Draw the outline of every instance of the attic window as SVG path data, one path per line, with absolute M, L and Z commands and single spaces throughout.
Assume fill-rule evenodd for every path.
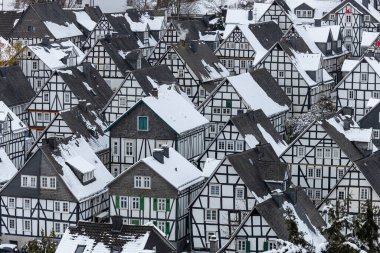
M 80 156 L 76 156 L 72 158 L 71 158 L 66 161 L 66 164 L 70 167 L 77 178 L 85 185 L 94 181 L 95 179 L 94 171 L 95 169 L 94 165 L 90 163 L 81 157 Z
M 35 27 L 30 25 L 30 26 L 27 27 L 28 32 L 34 32 L 35 31 Z
M 86 247 L 85 245 L 78 245 L 74 253 L 83 253 Z
M 83 183 L 85 183 L 93 179 L 94 179 L 94 172 L 92 169 L 92 171 L 84 173 L 83 176 L 83 180 L 82 178 Z
M 205 68 L 208 73 L 211 73 L 211 69 L 210 66 L 206 65 Z
M 335 14 L 330 14 L 329 17 L 330 20 L 335 20 Z
M 364 21 L 370 21 L 370 15 L 364 15 Z

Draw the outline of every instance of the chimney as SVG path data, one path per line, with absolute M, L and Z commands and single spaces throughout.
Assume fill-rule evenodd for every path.
M 82 74 L 83 72 L 84 76 L 90 76 L 90 75 L 92 64 L 88 62 L 84 62 L 82 63 L 83 69 Z
M 104 37 L 106 42 L 109 43 L 111 42 L 111 35 L 112 34 L 108 33 L 104 35 L 106 36 Z
M 46 139 L 44 139 L 43 138 L 42 143 L 49 146 L 52 150 L 55 150 L 57 147 L 57 139 L 54 137 L 50 137 Z
M 151 95 L 156 98 L 158 97 L 158 89 L 157 88 L 153 88 L 151 91 Z
M 185 40 L 181 39 L 180 42 L 180 46 L 184 47 L 186 43 L 185 44 Z
M 47 35 L 45 35 L 42 40 L 42 44 L 45 46 L 49 45 L 50 37 Z
M 202 19 L 203 19 L 204 26 L 205 25 L 207 28 L 209 25 L 209 17 L 206 13 L 205 17 L 204 15 Z
M 87 111 L 87 101 L 84 99 L 80 100 L 78 102 L 78 108 L 79 108 L 83 111 Z
M 88 8 L 89 6 L 88 2 L 87 4 L 86 2 L 85 7 Z
M 166 145 L 162 145 L 161 147 L 163 151 L 163 155 L 167 158 L 169 158 L 169 147 Z
M 153 156 L 156 160 L 162 164 L 164 163 L 164 153 L 163 149 L 154 149 L 153 152 Z
M 276 192 L 272 194 L 272 198 L 276 203 L 278 206 L 282 206 L 284 199 L 284 197 L 283 192 Z
M 209 240 L 210 244 L 210 253 L 216 253 L 218 249 L 218 240 L 216 236 L 217 235 L 212 235 Z
M 364 7 L 368 9 L 369 1 L 370 0 L 362 0 L 362 3 Z
M 321 19 L 315 19 L 315 27 L 321 27 Z
M 194 53 L 197 52 L 198 46 L 198 41 L 191 41 L 190 44 L 190 48 Z
M 248 12 L 248 20 L 251 21 L 253 20 L 253 12 L 251 8 Z
M 289 197 L 293 205 L 294 203 L 294 206 L 297 202 L 298 188 L 288 188 L 287 193 L 287 194 Z
M 117 233 L 121 232 L 123 225 L 123 220 L 122 216 L 113 216 L 111 217 L 112 221 L 112 226 L 111 231 L 115 233 Z
M 343 122 L 343 129 L 346 131 L 350 130 L 350 121 L 349 123 L 348 119 L 344 119 Z

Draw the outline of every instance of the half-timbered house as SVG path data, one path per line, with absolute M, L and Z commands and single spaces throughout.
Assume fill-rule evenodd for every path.
M 19 41 L 24 45 L 36 44 L 41 42 L 47 35 L 51 41 L 52 40 L 68 39 L 73 42 L 76 46 L 80 46 L 81 41 L 83 34 L 66 16 L 63 10 L 54 2 L 46 2 L 44 3 L 37 3 L 29 5 L 9 34 L 9 39 L 13 42 Z
M 49 42 L 45 37 L 42 43 L 25 46 L 15 57 L 15 58 L 32 87 L 36 92 L 40 90 L 45 83 L 51 76 L 55 70 L 70 66 L 76 66 L 82 61 L 85 56 L 83 52 L 70 41 L 68 40 Z
M 134 70 L 130 72 L 120 87 L 116 90 L 106 106 L 105 107 L 103 113 L 106 121 L 110 124 L 112 123 L 134 105 L 137 101 L 146 96 L 150 96 L 152 92 L 153 88 L 164 84 L 172 87 L 180 92 L 177 82 L 170 69 L 165 65 L 158 65 L 156 66 L 143 68 Z
M 291 107 L 291 101 L 268 71 L 265 69 L 258 69 L 250 72 L 228 77 L 223 81 L 197 109 L 201 113 L 210 121 L 210 127 L 205 140 L 211 140 L 231 117 L 248 110 L 256 110 L 261 109 L 271 121 L 276 130 L 282 135 L 285 133 L 284 124 L 288 112 Z
M 79 104 L 69 109 L 59 111 L 47 126 L 46 128 L 36 140 L 28 152 L 27 157 L 34 153 L 47 139 L 55 137 L 58 138 L 67 138 L 74 135 L 78 135 L 84 138 L 92 149 L 107 168 L 109 167 L 109 137 L 104 132 L 104 131 L 108 125 L 102 120 L 100 116 L 93 108 L 90 104 L 82 100 Z
M 364 212 L 367 201 L 369 201 L 373 206 L 378 208 L 380 205 L 380 198 L 379 179 L 378 175 L 380 166 L 380 152 L 378 151 L 368 157 L 355 162 L 346 172 L 318 208 L 322 212 L 326 206 L 332 205 L 337 206 L 337 202 L 340 202 L 340 206 L 348 213 L 346 214 L 355 216 Z
M 270 121 L 261 109 L 257 110 L 249 110 L 245 113 L 239 114 L 230 118 L 220 131 L 205 149 L 205 151 L 197 158 L 196 162 L 199 168 L 204 170 L 204 166 L 208 166 L 207 170 L 211 170 L 212 165 L 216 166 L 218 161 L 222 160 L 227 155 L 242 152 L 256 147 L 257 145 L 270 144 L 279 157 L 287 147 L 287 145 L 283 140 Z
M 372 152 L 371 141 L 372 129 L 361 129 L 354 120 L 348 115 L 336 114 L 328 119 L 314 122 L 301 133 L 289 146 L 281 156 L 281 160 L 288 163 L 292 173 L 292 182 L 297 185 L 303 187 L 306 191 L 307 195 L 318 205 L 327 196 L 337 183 L 355 162 Z
M 0 148 L 0 176 L 0 188 L 2 188 L 9 180 L 13 178 L 13 177 L 18 171 L 18 170 L 10 159 L 9 157 L 3 148 Z
M 73 67 L 64 68 L 56 71 L 54 73 L 37 94 L 27 107 L 29 114 L 29 125 L 32 133 L 35 138 L 38 138 L 42 132 L 56 115 L 59 111 L 69 109 L 76 105 L 78 105 L 80 101 L 85 101 L 93 106 L 94 110 L 98 111 L 102 110 L 112 95 L 112 91 L 107 84 L 99 74 L 97 70 L 92 67 L 92 65 L 87 63 Z
M 286 164 L 280 162 L 276 154 L 269 144 L 266 144 L 241 153 L 226 156 L 219 164 L 204 185 L 199 194 L 190 205 L 190 213 L 192 234 L 191 243 L 194 250 L 206 250 L 210 248 L 210 237 L 215 235 L 218 239 L 218 248 L 226 244 L 241 222 L 258 203 L 270 196 L 271 190 L 279 189 L 283 190 L 287 188 L 291 183 Z
M 101 39 L 100 38 L 87 54 L 83 61 L 92 63 L 99 72 L 100 74 L 111 88 L 111 89 L 116 90 L 121 84 L 130 71 L 146 67 L 150 65 L 142 55 L 138 45 L 138 41 L 133 34 L 117 37 L 115 37 L 108 35 Z
M 334 90 L 334 93 L 336 97 L 336 105 L 337 109 L 347 107 L 351 107 L 354 111 L 355 119 L 359 120 L 370 110 L 365 106 L 370 98 L 374 98 L 376 99 L 380 98 L 380 88 L 379 84 L 380 76 L 380 67 L 379 54 L 370 53 L 355 63 L 356 63 L 349 73 L 338 83 Z
M 108 185 L 110 200 L 110 216 L 118 215 L 122 216 L 124 224 L 131 224 L 140 225 L 151 222 L 159 228 L 165 234 L 168 239 L 176 245 L 178 252 L 181 252 L 189 238 L 188 204 L 196 197 L 204 182 L 204 178 L 202 172 L 174 149 L 167 146 L 162 146 L 162 149 L 154 149 L 152 157 L 147 157 L 139 161 L 121 174 Z
M 292 108 L 291 112 L 295 115 L 305 112 L 322 97 L 330 95 L 331 88 L 334 84 L 334 80 L 323 67 L 323 59 L 321 54 L 313 54 L 304 41 L 297 33 L 289 33 L 275 45 L 270 50 L 258 64 L 255 68 L 266 68 L 276 80 L 279 85 L 285 92 L 292 102 Z
M 176 78 L 179 84 L 195 105 L 198 105 L 203 102 L 206 98 L 217 86 L 225 77 L 229 76 L 229 71 L 225 68 L 207 45 L 203 42 L 194 41 L 190 42 L 180 41 L 180 42 L 172 46 L 162 57 L 157 64 L 163 64 L 168 66 Z
M 339 25 L 343 34 L 343 44 L 347 50 L 351 52 L 353 56 L 357 57 L 363 54 L 360 47 L 362 40 L 362 32 L 365 30 L 369 32 L 375 32 L 380 22 L 380 13 L 371 5 L 369 5 L 369 1 L 364 1 L 348 0 L 343 1 L 337 6 L 324 15 L 321 20 L 322 25 Z
M 290 188 L 283 189 L 278 183 L 277 192 L 273 191 L 260 200 L 253 209 L 246 214 L 243 220 L 233 233 L 227 243 L 220 248 L 216 253 L 233 252 L 256 252 L 254 253 L 273 251 L 277 250 L 287 252 L 293 248 L 286 243 L 278 243 L 282 240 L 288 242 L 290 237 L 288 220 L 290 215 L 292 215 L 298 230 L 303 236 L 316 250 L 326 243 L 326 240 L 322 234 L 321 229 L 325 224 L 318 211 L 305 193 L 300 187 Z M 267 182 L 267 187 L 271 190 L 276 187 Z
M 276 43 L 280 40 L 283 35 L 283 33 L 277 24 L 272 21 L 249 25 L 239 25 L 232 27 L 232 31 L 228 31 L 228 26 L 224 32 L 224 39 L 217 49 L 215 50 L 215 54 L 220 60 L 223 65 L 233 74 L 238 74 L 248 72 L 268 51 Z
M 192 159 L 199 155 L 203 150 L 205 145 L 204 140 L 204 136 L 205 130 L 208 125 L 208 120 L 201 115 L 193 106 L 192 103 L 185 98 L 176 90 L 166 85 L 161 85 L 152 91 L 152 96 L 146 97 L 140 100 L 112 124 L 107 128 L 110 132 L 111 164 L 111 170 L 113 174 L 118 174 L 126 169 L 139 160 L 152 155 L 153 150 L 165 144 L 176 149 L 179 153 L 187 159 Z
M 4 149 L 7 154 L 16 167 L 19 168 L 23 165 L 24 161 L 25 153 L 25 138 L 28 134 L 29 130 L 26 124 L 22 122 L 20 118 L 15 115 L 11 110 L 4 102 L 0 101 L 0 147 Z
M 358 125 L 362 128 L 372 128 L 372 143 L 377 147 L 373 147 L 373 150 L 379 149 L 380 145 L 380 99 L 369 99 L 369 100 L 366 106 L 369 110 L 359 121 L 358 119 Z
M 108 208 L 108 193 L 105 187 L 113 178 L 83 138 L 75 137 L 59 141 L 55 138 L 49 139 L 48 144 L 41 146 L 1 191 L 1 202 L 2 220 L 1 224 L 2 240 L 13 240 L 22 245 L 32 238 L 41 236 L 42 231 L 48 234 L 53 230 L 58 238 L 63 234 L 69 225 L 76 225 L 79 220 L 90 220 Z
M 56 250 L 56 253 L 74 253 L 91 251 L 96 252 L 100 251 L 107 252 L 120 252 L 125 251 L 129 253 L 137 253 L 153 251 L 160 253 L 171 253 L 175 251 L 175 248 L 154 225 L 125 225 L 116 223 L 116 217 L 112 217 L 112 224 L 87 222 L 83 221 L 78 222 L 77 226 L 72 226 L 68 228 L 62 237 Z
M 17 116 L 26 124 L 28 123 L 28 114 L 26 111 L 26 107 L 28 103 L 32 100 L 35 95 L 34 91 L 31 87 L 27 79 L 19 66 L 11 66 L 0 68 L 0 101 L 3 101 L 12 111 Z
M 362 36 L 361 47 L 361 51 L 364 55 L 367 50 L 370 51 L 375 51 L 380 45 L 380 37 L 379 39 L 380 32 L 371 32 L 363 31 Z

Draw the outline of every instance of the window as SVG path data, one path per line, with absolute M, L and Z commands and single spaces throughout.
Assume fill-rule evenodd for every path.
M 351 23 L 351 17 L 352 16 L 348 15 L 346 17 L 346 23 Z
M 43 102 L 49 102 L 49 93 L 47 92 L 43 92 Z
M 236 242 L 236 248 L 237 252 L 246 252 L 246 240 L 244 239 L 237 239 Z
M 316 189 L 314 193 L 314 199 L 317 200 L 321 200 L 321 196 L 322 198 L 321 194 L 321 190 L 317 189 Z
M 132 197 L 131 200 L 131 209 L 134 210 L 139 210 L 140 208 L 140 198 L 138 197 Z
M 23 208 L 24 210 L 28 210 L 31 209 L 31 199 L 24 199 L 23 204 Z
M 158 198 L 157 201 L 157 211 L 166 211 L 166 199 L 164 198 Z
M 70 93 L 66 92 L 65 94 L 64 92 L 64 102 L 66 103 L 70 103 L 70 96 L 71 98 Z
M 16 220 L 13 218 L 9 218 L 8 221 L 8 228 L 11 230 L 15 230 L 16 228 Z
M 48 189 L 56 189 L 56 178 L 54 177 L 49 177 L 41 176 L 41 179 L 40 184 L 41 188 Z
M 29 220 L 24 220 L 23 225 L 23 230 L 26 231 L 31 231 L 31 221 Z
M 44 121 L 46 122 L 50 122 L 50 114 L 48 113 L 44 113 Z
M 38 79 L 36 80 L 37 84 L 37 90 L 41 89 L 42 85 L 42 80 L 40 79 Z
M 227 151 L 234 151 L 234 141 L 226 141 Z
M 84 183 L 93 179 L 94 179 L 94 170 L 87 172 L 83 174 L 82 182 Z
M 374 129 L 373 132 L 373 138 L 375 139 L 379 139 L 380 137 L 380 131 L 378 129 Z
M 121 106 L 125 107 L 127 104 L 127 98 L 123 96 L 121 97 L 119 97 L 119 106 Z
M 178 78 L 184 78 L 184 69 L 178 69 Z
M 234 60 L 229 60 L 231 59 L 227 60 L 227 68 L 234 68 Z
M 229 49 L 235 49 L 235 43 L 233 42 L 226 42 L 226 48 Z
M 334 20 L 335 18 L 335 14 L 330 14 L 329 17 L 330 20 Z
M 199 89 L 200 96 L 203 97 L 206 95 L 205 92 L 205 91 L 201 86 Z
M 344 200 L 345 198 L 345 192 L 343 190 L 339 190 L 338 193 L 338 197 L 337 195 L 338 199 L 339 200 Z
M 354 99 L 355 98 L 354 94 L 354 90 L 349 90 L 348 93 L 348 98 L 350 99 Z
M 205 220 L 210 222 L 214 222 L 217 221 L 217 210 L 213 209 L 206 209 L 205 212 Z
M 165 228 L 166 222 L 164 221 L 157 221 L 157 225 L 158 229 L 160 229 L 164 234 L 165 232 Z
M 304 146 L 301 146 L 297 147 L 297 152 L 298 150 L 297 155 L 299 157 L 304 157 L 305 155 L 305 151 Z
M 37 177 L 36 176 L 32 176 L 22 175 L 21 178 L 21 187 L 27 187 L 36 188 Z
M 150 177 L 148 176 L 135 176 L 134 179 L 134 188 L 136 188 L 149 189 L 150 187 Z
M 331 42 L 327 42 L 327 50 L 331 50 Z
M 206 234 L 206 242 L 209 243 L 211 238 L 214 236 L 217 236 L 217 233 L 214 231 L 207 231 Z
M 32 61 L 32 70 L 37 70 L 38 68 L 38 62 L 36 61 Z
M 123 209 L 127 209 L 128 207 L 128 197 L 126 196 L 120 196 L 120 208 Z
M 322 168 L 315 168 L 315 178 L 321 178 L 322 176 Z
M 209 133 L 216 133 L 216 124 L 210 124 L 209 131 Z
M 30 32 L 34 32 L 35 31 L 35 27 L 31 25 L 30 24 L 27 28 L 27 31 Z
M 324 151 L 324 157 L 329 159 L 330 157 L 331 159 L 331 152 L 332 152 L 331 148 L 325 148 Z
M 316 148 L 316 158 L 323 158 L 323 148 Z
M 244 199 L 244 188 L 242 187 L 236 187 L 235 190 L 235 195 L 236 199 Z
M 307 177 L 312 178 L 314 177 L 314 169 L 312 167 L 308 167 L 307 170 Z
M 186 94 L 187 96 L 191 96 L 192 94 L 192 89 L 189 87 L 187 87 L 186 90 Z
M 225 141 L 223 140 L 219 140 L 217 141 L 218 145 L 218 150 L 222 150 L 220 151 L 225 150 Z
M 16 208 L 16 204 L 15 199 L 16 198 L 10 197 L 8 199 L 8 208 Z
M 361 73 L 361 80 L 362 82 L 366 82 L 368 79 L 368 73 Z
M 210 196 L 218 196 L 219 198 L 220 194 L 220 185 L 218 184 L 210 184 Z
M 369 196 L 368 192 L 368 188 L 361 188 L 360 191 L 360 199 L 363 200 L 367 200 Z
M 282 78 L 284 77 L 284 71 L 279 71 L 278 74 L 279 72 L 279 77 Z
M 244 143 L 243 141 L 236 141 L 236 145 L 235 143 L 236 147 L 236 151 L 243 151 Z
M 222 111 L 223 114 L 228 114 L 226 115 L 231 114 L 231 109 L 229 108 L 223 108 Z
M 69 212 L 69 206 L 68 202 L 62 202 L 62 212 L 67 213 Z
M 58 234 L 62 233 L 61 232 L 61 224 L 59 223 L 54 223 L 54 231 Z
M 345 170 L 343 169 L 338 169 L 337 172 L 337 179 L 339 179 L 343 177 L 344 175 Z
M 128 156 L 132 156 L 133 154 L 133 143 L 130 141 L 126 141 L 125 144 L 125 155 Z
M 36 116 L 36 121 L 41 122 L 43 121 L 42 113 L 37 113 Z
M 246 69 L 247 68 L 247 64 L 246 60 L 240 60 L 240 68 L 242 69 Z
M 292 93 L 292 88 L 290 87 L 286 87 L 286 95 L 291 95 Z
M 114 155 L 118 155 L 119 152 L 118 143 L 117 141 L 114 141 L 112 147 L 112 152 Z
M 364 21 L 370 21 L 370 15 L 364 15 Z
M 339 159 L 340 157 L 340 152 L 339 148 L 333 148 L 333 159 Z
M 216 114 L 221 114 L 221 108 L 217 107 L 213 107 L 213 113 Z
M 146 116 L 138 116 L 138 123 L 137 130 L 140 131 L 148 131 L 148 117 Z

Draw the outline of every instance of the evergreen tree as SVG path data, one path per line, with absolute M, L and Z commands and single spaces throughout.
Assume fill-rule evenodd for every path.
M 57 243 L 53 238 L 57 237 L 56 236 L 53 230 L 48 237 L 46 236 L 44 231 L 42 229 L 41 232 L 42 238 L 40 239 L 34 239 L 30 241 L 25 245 L 25 249 L 27 252 L 34 253 L 55 253 L 57 247 Z
M 301 248 L 307 249 L 311 251 L 312 247 L 304 238 L 304 233 L 298 230 L 298 226 L 296 222 L 296 219 L 291 209 L 290 210 L 289 208 L 285 210 L 286 216 L 286 223 L 288 231 L 289 236 L 288 241 L 297 246 Z

